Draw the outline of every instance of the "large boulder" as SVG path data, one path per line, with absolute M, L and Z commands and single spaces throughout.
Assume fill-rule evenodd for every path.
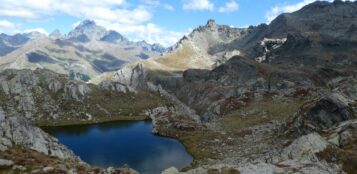
M 339 164 L 343 169 L 347 173 L 355 173 L 357 170 L 357 119 L 349 120 L 342 123 L 332 128 L 325 132 L 325 134 L 330 135 L 326 139 L 331 145 L 327 147 L 324 151 L 319 152 L 317 155 L 320 159 L 326 160 L 327 162 L 331 162 Z
M 304 159 L 309 160 L 314 160 L 315 156 L 315 152 L 316 153 L 323 151 L 327 146 L 329 143 L 318 134 L 316 133 L 312 133 L 301 137 L 297 139 L 291 144 L 282 151 L 282 159 L 285 160 L 292 160 L 296 159 L 300 160 Z
M 0 168 L 7 167 L 9 167 L 13 165 L 15 163 L 13 161 L 4 159 L 0 159 Z
M 319 100 L 315 102 L 309 103 L 305 106 L 302 107 L 296 121 L 296 127 L 299 133 L 307 134 L 313 131 L 328 129 L 337 124 L 350 119 L 356 118 L 356 114 L 352 107 L 352 106 L 355 101 L 351 100 L 340 93 L 332 93 L 323 97 Z

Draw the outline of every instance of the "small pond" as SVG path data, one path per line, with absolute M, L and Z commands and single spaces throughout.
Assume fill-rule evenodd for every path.
M 104 123 L 89 125 L 80 125 L 56 127 L 43 127 L 44 130 L 58 139 L 63 144 L 67 146 L 84 161 L 92 165 L 103 167 L 107 167 L 111 166 L 118 167 L 122 166 L 126 164 L 143 174 L 158 174 L 163 170 L 172 166 L 174 166 L 179 169 L 187 166 L 192 162 L 192 158 L 186 151 L 183 145 L 178 141 L 174 139 L 157 136 L 151 133 L 152 129 L 152 125 L 151 122 L 145 121 L 121 121 L 119 122 Z

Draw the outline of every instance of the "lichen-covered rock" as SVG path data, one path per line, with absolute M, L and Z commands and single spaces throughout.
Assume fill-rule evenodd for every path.
M 119 92 L 125 93 L 129 92 L 133 93 L 137 93 L 137 91 L 133 88 L 124 84 L 120 83 L 121 82 L 116 82 L 108 80 L 103 80 L 105 81 L 102 81 L 99 85 L 100 88 L 104 90 Z
M 325 150 L 318 153 L 317 156 L 322 160 L 326 160 L 327 162 L 339 164 L 345 172 L 350 173 L 354 173 L 357 169 L 356 162 L 357 164 L 357 121 L 355 118 L 354 120 L 350 120 L 343 122 L 338 125 L 333 127 L 328 130 L 325 130 L 323 133 L 329 135 L 325 138 L 331 143 Z
M 45 166 L 42 170 L 43 172 L 48 173 L 53 171 L 54 169 L 54 167 L 48 166 L 46 168 Z
M 48 85 L 48 89 L 53 92 L 56 93 L 61 89 L 62 89 L 62 83 L 59 81 L 52 79 L 50 81 L 49 79 Z
M 28 169 L 24 166 L 20 165 L 14 165 L 12 168 L 13 171 L 17 171 L 18 172 L 23 173 Z
M 8 149 L 15 145 L 20 145 L 37 151 L 45 154 L 58 157 L 64 159 L 72 158 L 76 158 L 71 150 L 67 149 L 64 145 L 58 143 L 57 139 L 54 138 L 43 131 L 39 128 L 34 126 L 28 121 L 22 117 L 9 117 L 0 122 L 1 125 L 0 130 L 0 135 L 2 135 L 0 143 L 0 150 L 3 151 Z
M 106 169 L 104 169 L 98 173 L 103 174 L 119 174 L 117 173 L 122 174 L 139 174 L 138 172 L 130 168 L 126 167 L 120 168 L 109 167 Z
M 114 76 L 113 77 L 113 81 L 118 82 L 127 86 L 129 86 L 135 89 L 140 88 L 141 86 L 146 84 L 146 80 L 147 70 L 146 70 L 144 65 L 142 64 L 132 64 L 134 65 L 129 65 L 125 66 L 116 72 Z
M 120 83 L 111 81 L 105 81 L 98 85 L 86 83 L 80 81 L 72 80 L 67 76 L 55 73 L 48 70 L 38 69 L 33 71 L 29 70 L 6 70 L 0 73 L 0 106 L 8 115 L 23 116 L 32 121 L 38 121 L 46 125 L 51 125 L 55 122 L 67 120 L 88 120 L 88 118 L 93 118 L 90 120 L 100 119 L 107 116 L 129 116 L 133 114 L 139 114 L 148 109 L 156 107 L 164 101 L 164 97 L 161 97 L 154 93 L 147 91 L 140 91 L 140 93 L 132 88 Z M 129 99 L 134 105 L 127 104 Z
M 10 160 L 0 159 L 0 168 L 7 167 L 9 167 L 13 165 L 14 163 L 14 162 Z
M 1 106 L 0 108 L 0 122 L 1 124 L 4 120 L 5 122 L 5 114 Z
M 340 93 L 332 93 L 323 97 L 316 102 L 310 103 L 302 108 L 298 114 L 297 119 L 295 123 L 298 132 L 300 132 L 304 134 L 309 133 L 313 131 L 322 130 L 328 129 L 342 122 L 347 120 L 356 118 L 356 114 L 354 110 L 353 105 L 356 101 L 355 100 L 351 100 L 342 94 Z
M 261 163 L 254 164 L 250 163 L 242 165 L 239 168 L 239 172 L 240 170 L 241 174 L 253 174 L 257 173 L 262 174 L 269 174 L 282 173 L 286 172 L 284 170 L 272 164 L 271 164 L 260 162 Z
M 218 164 L 214 165 L 207 165 L 193 169 L 189 170 L 185 172 L 180 172 L 174 167 L 169 168 L 163 171 L 161 174 L 241 174 L 240 170 L 239 172 L 238 166 L 229 165 L 223 164 Z
M 310 160 L 314 160 L 315 156 L 315 153 L 322 151 L 327 147 L 328 143 L 325 139 L 324 139 L 317 133 L 312 133 L 301 137 L 297 139 L 291 144 L 282 151 L 281 157 L 283 160 L 294 159 L 298 159 L 300 160 L 305 159 Z
M 153 128 L 152 132 L 160 135 L 176 137 L 187 132 L 192 132 L 201 128 L 201 126 L 202 126 L 198 120 L 193 119 L 190 117 L 186 115 L 182 115 L 182 113 L 174 107 L 159 107 L 149 110 L 147 110 L 146 113 L 151 119 L 152 120 Z
M 90 92 L 90 88 L 85 84 L 81 82 L 77 81 L 68 81 L 64 86 L 64 97 L 68 99 L 80 100 L 84 98 L 85 94 L 88 94 L 86 93 Z
M 161 174 L 180 174 L 180 173 L 177 168 L 173 167 L 171 167 L 167 169 L 162 172 Z

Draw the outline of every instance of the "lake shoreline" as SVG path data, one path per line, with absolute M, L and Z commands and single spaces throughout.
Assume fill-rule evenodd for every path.
M 177 138 L 162 136 L 152 133 L 152 123 L 147 119 L 145 120 L 121 120 L 97 123 L 90 124 L 72 125 L 63 126 L 41 127 L 43 129 L 48 133 L 55 137 L 63 144 L 64 144 L 74 151 L 76 155 L 92 166 L 108 167 L 109 166 L 116 166 L 115 163 L 119 166 L 125 165 L 117 161 L 119 159 L 130 165 L 133 169 L 140 171 L 146 171 L 146 168 L 132 161 L 133 159 L 145 161 L 146 164 L 148 159 L 164 160 L 162 162 L 156 163 L 148 166 L 156 168 L 157 164 L 166 165 L 162 168 L 160 168 L 160 172 L 165 169 L 174 166 L 180 169 L 184 169 L 191 166 L 191 165 L 194 160 L 193 156 L 188 151 L 183 143 Z M 99 163 L 91 161 L 93 155 L 98 156 L 105 160 Z M 85 148 L 82 144 L 86 144 Z M 128 152 L 128 156 L 124 155 Z M 110 153 L 110 157 L 104 157 L 109 155 Z M 148 152 L 147 148 L 151 149 Z M 133 156 L 135 153 L 139 154 Z M 96 150 L 93 150 L 94 146 Z M 149 172 L 150 174 L 154 172 Z
M 151 120 L 150 117 L 146 116 L 121 116 L 117 117 L 101 118 L 97 118 L 90 120 L 49 120 L 33 121 L 33 123 L 35 126 L 42 127 L 55 127 L 68 126 L 83 125 L 87 125 L 96 124 L 113 122 L 120 121 L 149 121 Z
M 134 121 L 149 121 L 152 123 L 151 117 L 147 116 L 118 116 L 120 117 L 100 118 L 96 117 L 95 119 L 89 120 L 71 120 L 41 121 L 34 121 L 33 124 L 41 128 L 41 129 L 48 128 L 53 128 L 67 126 L 72 126 L 91 125 L 109 123 L 117 122 Z M 186 171 L 187 170 L 192 169 L 193 166 L 195 166 L 196 160 L 196 154 L 192 149 L 192 145 L 187 141 L 185 136 L 172 136 L 161 133 L 160 132 L 156 133 L 152 132 L 153 135 L 165 138 L 173 139 L 179 141 L 184 147 L 186 151 L 192 158 L 192 162 L 187 166 L 182 169 L 182 171 Z

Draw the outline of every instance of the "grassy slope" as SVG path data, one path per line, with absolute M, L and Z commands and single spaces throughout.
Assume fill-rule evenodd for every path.
M 252 133 L 248 128 L 270 122 L 276 120 L 276 121 L 288 123 L 292 121 L 293 117 L 299 106 L 307 100 L 307 98 L 289 98 L 289 102 L 283 101 L 273 101 L 270 99 L 265 99 L 261 101 L 252 101 L 245 107 L 232 112 L 218 120 L 215 124 L 215 129 L 209 129 L 197 132 L 191 135 L 185 136 L 179 138 L 186 147 L 189 153 L 194 157 L 195 161 L 192 165 L 192 168 L 209 162 L 209 159 L 221 159 L 229 157 L 236 157 L 239 155 L 243 155 L 243 149 L 249 148 L 252 145 L 242 140 L 246 135 L 251 135 Z M 270 137 L 267 136 L 265 141 L 271 141 Z M 258 112 L 249 112 L 253 110 Z
M 151 109 L 160 106 L 165 105 L 169 105 L 170 103 L 168 100 L 155 94 L 150 93 L 146 92 L 140 92 L 136 95 L 112 92 L 108 91 L 106 92 L 95 90 L 86 98 L 82 101 L 64 100 L 59 102 L 61 110 L 61 117 L 64 119 L 50 120 L 44 120 L 36 121 L 35 124 L 41 126 L 57 126 L 62 125 L 85 124 L 89 124 L 93 123 L 113 121 L 124 120 L 143 120 L 148 118 L 144 113 L 145 110 Z M 87 112 L 92 116 L 92 119 L 88 119 Z M 75 115 L 77 117 L 72 117 Z

